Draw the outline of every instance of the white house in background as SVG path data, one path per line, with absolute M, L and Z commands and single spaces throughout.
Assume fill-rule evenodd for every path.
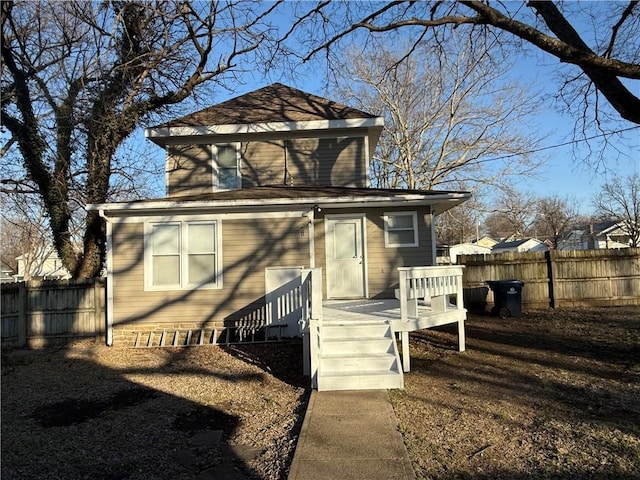
M 483 247 L 491 248 L 496 245 L 498 241 L 488 236 L 485 236 L 480 238 L 476 241 L 472 242 L 473 245 L 475 245 Z
M 14 280 L 14 273 L 12 268 L 4 262 L 0 262 L 0 283 L 6 283 L 13 282 Z
M 16 258 L 18 266 L 17 281 L 30 280 L 67 279 L 71 278 L 70 272 L 63 266 L 62 262 L 53 246 L 49 245 L 34 252 L 26 253 Z
M 476 243 L 461 243 L 449 247 L 449 251 L 450 263 L 455 264 L 458 255 L 469 254 L 491 254 L 493 250 L 489 247 L 479 245 Z
M 611 249 L 628 248 L 630 245 L 630 238 L 625 229 L 623 222 L 618 222 L 611 220 L 605 222 L 593 223 L 576 228 L 567 233 L 558 243 L 557 250 L 577 250 L 600 249 Z
M 493 246 L 491 250 L 491 254 L 510 252 L 536 252 L 549 250 L 548 246 L 543 242 L 534 238 L 527 238 L 525 239 L 501 242 Z

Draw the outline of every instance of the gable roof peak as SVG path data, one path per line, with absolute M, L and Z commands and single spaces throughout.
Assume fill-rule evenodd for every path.
M 323 120 L 335 120 L 364 119 L 377 118 L 371 114 L 280 83 L 274 83 L 179 118 L 152 128 L 193 127 L 224 125 L 240 125 L 285 122 L 301 122 Z

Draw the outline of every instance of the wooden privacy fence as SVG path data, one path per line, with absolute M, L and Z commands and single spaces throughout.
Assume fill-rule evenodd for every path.
M 39 345 L 86 337 L 96 337 L 104 335 L 105 317 L 105 279 L 100 278 L 80 281 L 74 280 L 37 281 L 3 284 L 1 288 L 1 335 L 2 345 L 12 346 Z
M 640 304 L 640 248 L 628 248 L 615 250 L 554 251 L 530 253 L 526 252 L 512 252 L 488 255 L 458 255 L 458 263 L 465 265 L 463 284 L 465 292 L 465 305 L 474 309 L 483 309 L 487 303 L 493 303 L 493 296 L 486 282 L 490 280 L 500 280 L 515 279 L 523 281 L 522 298 L 523 308 L 634 305 Z

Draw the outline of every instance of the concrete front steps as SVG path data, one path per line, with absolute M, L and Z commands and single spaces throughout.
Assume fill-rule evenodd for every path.
M 318 375 L 318 391 L 404 388 L 404 382 L 400 360 L 394 336 L 388 322 L 384 320 L 363 321 L 324 321 L 320 330 L 321 346 Z

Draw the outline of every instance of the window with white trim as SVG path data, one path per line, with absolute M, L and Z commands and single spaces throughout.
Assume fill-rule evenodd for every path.
M 418 235 L 417 212 L 413 211 L 411 212 L 390 212 L 384 214 L 384 223 L 385 247 L 415 247 L 419 246 Z
M 147 223 L 145 249 L 145 290 L 172 290 L 202 288 L 221 288 L 222 284 L 220 256 L 219 225 L 218 221 L 170 221 L 170 222 Z
M 213 145 L 212 149 L 214 170 L 214 185 L 217 189 L 224 190 L 233 190 L 241 188 L 240 156 L 239 143 L 233 143 L 231 144 L 223 144 Z

